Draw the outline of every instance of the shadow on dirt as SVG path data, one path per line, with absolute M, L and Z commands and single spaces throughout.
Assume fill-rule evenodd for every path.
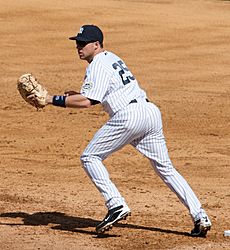
M 119 237 L 119 235 L 107 234 L 100 235 L 98 236 L 95 231 L 89 230 L 84 230 L 84 228 L 95 227 L 100 221 L 95 220 L 90 218 L 72 217 L 60 212 L 39 212 L 32 214 L 21 212 L 13 212 L 9 213 L 1 213 L 0 218 L 22 218 L 22 223 L 0 223 L 0 225 L 19 226 L 27 225 L 28 226 L 45 226 L 51 224 L 51 228 L 57 230 L 61 230 L 87 234 L 94 235 L 99 238 L 114 237 Z M 188 233 L 152 227 L 143 226 L 131 224 L 126 223 L 126 224 L 117 223 L 113 226 L 123 228 L 127 228 L 139 230 L 146 230 L 170 234 L 182 235 L 187 236 L 192 236 Z

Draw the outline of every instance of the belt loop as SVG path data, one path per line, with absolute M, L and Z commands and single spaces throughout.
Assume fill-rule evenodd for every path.
M 137 103 L 137 101 L 138 100 L 134 99 L 132 100 L 131 100 L 129 104 L 133 103 Z
M 134 100 L 131 100 L 129 104 L 133 103 L 137 103 L 138 101 L 136 99 L 132 99 Z M 145 101 L 147 102 L 151 102 L 146 98 Z

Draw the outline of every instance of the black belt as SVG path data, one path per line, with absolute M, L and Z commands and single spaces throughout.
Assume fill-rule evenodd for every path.
M 137 101 L 138 100 L 134 99 L 132 101 L 131 100 L 129 104 L 133 103 L 137 103 Z M 146 99 L 146 102 L 150 102 L 149 101 L 146 97 L 145 101 Z

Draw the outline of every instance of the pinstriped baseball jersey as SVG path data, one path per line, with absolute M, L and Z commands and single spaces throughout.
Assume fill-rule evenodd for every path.
M 82 85 L 81 94 L 90 99 L 100 101 L 104 108 L 109 114 L 111 116 L 119 110 L 128 105 L 132 99 L 146 99 L 146 94 L 138 85 L 137 81 L 125 64 L 119 57 L 112 53 L 104 50 L 104 52 L 97 54 L 87 68 L 83 86 Z

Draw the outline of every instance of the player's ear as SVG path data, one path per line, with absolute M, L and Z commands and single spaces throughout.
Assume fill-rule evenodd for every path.
M 100 48 L 100 42 L 98 41 L 95 42 L 95 47 L 96 49 Z

